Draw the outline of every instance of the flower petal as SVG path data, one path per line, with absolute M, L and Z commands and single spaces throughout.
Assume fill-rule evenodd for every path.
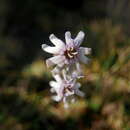
M 56 66 L 51 72 L 53 76 L 54 76 L 60 73 L 62 69 L 62 67 L 60 67 Z
M 82 54 L 79 56 L 79 61 L 85 64 L 88 64 L 90 60 L 89 58 Z
M 60 84 L 62 83 L 62 77 L 61 79 L 60 75 L 56 74 L 58 75 L 55 75 L 53 76 L 59 85 Z
M 78 75 L 81 75 L 82 73 L 81 67 L 78 61 L 76 64 L 76 68 Z
M 55 56 L 48 59 L 46 61 L 47 66 L 50 67 L 56 64 L 60 67 L 63 66 L 63 65 L 65 58 L 64 56 L 57 55 L 59 56 Z
M 56 46 L 61 49 L 65 48 L 65 45 L 63 41 L 58 38 L 53 34 L 51 34 L 49 38 L 52 43 Z
M 58 94 L 57 96 L 52 96 L 52 99 L 55 101 L 59 102 L 62 98 L 62 96 L 61 98 Z
M 47 52 L 53 54 L 59 54 L 60 49 L 57 47 L 51 47 L 45 44 L 42 44 L 42 49 Z
M 67 73 L 65 69 L 64 70 L 63 68 L 62 73 L 64 80 L 67 80 Z
M 91 52 L 91 48 L 84 47 L 80 47 L 81 54 L 82 53 L 86 55 L 90 54 Z
M 77 90 L 76 89 L 75 94 L 81 97 L 84 97 L 85 95 L 85 93 L 79 90 Z
M 75 89 L 79 89 L 81 86 L 81 84 L 80 83 L 76 83 L 75 85 Z
M 66 43 L 69 47 L 73 47 L 74 46 L 73 42 L 74 42 L 72 38 L 71 39 L 71 34 L 68 30 L 65 34 L 65 37 Z
M 76 83 L 75 88 L 75 94 L 79 96 L 84 97 L 85 95 L 86 94 L 81 91 L 79 89 L 81 85 L 80 83 Z
M 80 31 L 77 35 L 75 39 L 74 40 L 75 45 L 78 47 L 80 46 L 80 45 L 84 39 L 85 33 L 82 31 Z
M 58 88 L 58 86 L 57 82 L 53 81 L 51 81 L 50 80 L 49 85 L 54 88 Z
M 74 91 L 71 92 L 69 91 L 65 93 L 66 98 L 68 96 L 74 95 Z

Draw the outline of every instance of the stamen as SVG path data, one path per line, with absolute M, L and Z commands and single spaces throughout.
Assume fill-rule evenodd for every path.
M 64 53 L 64 55 L 65 55 L 67 59 L 71 59 L 75 57 L 78 53 L 76 49 L 72 47 L 68 48 L 67 49 Z
M 79 53 L 77 52 L 72 52 L 73 55 L 77 55 Z
M 68 92 L 72 92 L 73 90 L 72 91 L 72 86 L 67 86 L 69 87 L 64 88 L 63 92 L 64 94 Z
M 69 58 L 74 58 L 72 57 L 74 56 L 69 53 L 67 53 Z
M 71 46 L 70 51 L 73 51 L 75 49 L 72 47 Z

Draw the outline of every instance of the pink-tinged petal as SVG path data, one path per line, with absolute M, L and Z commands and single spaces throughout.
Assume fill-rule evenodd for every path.
M 65 38 L 67 46 L 69 47 L 73 47 L 74 46 L 73 42 L 74 43 L 73 39 L 71 38 L 71 34 L 68 30 L 65 34 Z
M 42 49 L 47 52 L 53 54 L 59 54 L 60 49 L 57 47 L 51 47 L 45 44 L 42 44 Z
M 83 40 L 84 40 L 85 34 L 83 31 L 80 31 L 77 35 L 75 39 L 74 40 L 75 46 L 79 47 Z
M 62 64 L 63 66 L 64 59 L 65 61 L 65 57 L 63 56 L 57 55 L 59 56 L 55 56 L 48 59 L 46 61 L 47 66 L 50 67 L 54 65 L 58 65 L 60 68 Z
M 64 86 L 62 84 L 59 89 L 58 94 L 62 99 L 64 95 L 63 96 L 63 92 Z
M 84 47 L 80 47 L 81 54 L 82 53 L 86 55 L 90 54 L 91 52 L 91 48 Z
M 65 47 L 65 45 L 63 41 L 58 38 L 53 34 L 51 34 L 49 38 L 52 43 L 56 46 L 61 49 L 64 49 Z

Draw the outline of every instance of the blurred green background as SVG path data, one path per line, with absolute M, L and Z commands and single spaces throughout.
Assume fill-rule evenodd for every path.
M 77 0 L 68 0 L 64 1 L 60 0 L 0 0 L 0 130 L 57 130 L 61 129 L 70 130 L 130 130 L 130 14 L 129 16 L 130 8 L 130 0 Z M 53 33 L 64 41 L 64 32 L 70 30 L 74 38 L 81 29 L 87 34 L 82 46 L 92 47 L 91 62 L 89 65 L 83 65 L 82 67 L 84 71 L 85 78 L 81 80 L 82 86 L 81 88 L 86 94 L 85 98 L 77 98 L 76 103 L 71 105 L 69 109 L 65 110 L 62 103 L 56 103 L 51 100 L 49 81 L 53 79 L 45 64 L 45 59 L 51 56 L 41 50 L 41 43 L 51 44 L 48 38 L 51 33 Z

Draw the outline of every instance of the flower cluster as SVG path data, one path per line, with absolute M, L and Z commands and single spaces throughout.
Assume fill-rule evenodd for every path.
M 82 97 L 84 96 L 84 93 L 79 90 L 80 86 L 81 86 L 79 82 L 76 80 L 82 77 L 83 77 L 82 72 L 80 65 L 80 63 L 85 63 L 86 65 L 89 61 L 89 58 L 85 57 L 87 56 L 84 56 L 90 54 L 91 50 L 91 48 L 81 47 L 80 46 L 83 40 L 85 35 L 84 32 L 80 31 L 77 35 L 75 39 L 73 39 L 71 38 L 71 34 L 68 30 L 65 34 L 65 43 L 54 35 L 55 34 L 51 34 L 49 38 L 50 40 L 54 45 L 52 47 L 45 44 L 42 44 L 42 49 L 47 52 L 53 54 L 53 57 L 50 58 L 46 60 L 46 63 L 48 67 L 52 67 L 53 68 L 52 71 L 51 70 L 53 76 L 56 81 L 50 81 L 51 91 L 53 94 L 54 92 L 58 95 L 52 97 L 56 102 L 62 101 L 65 103 L 65 107 L 68 107 L 68 103 L 69 101 L 74 102 L 74 94 L 78 95 Z

